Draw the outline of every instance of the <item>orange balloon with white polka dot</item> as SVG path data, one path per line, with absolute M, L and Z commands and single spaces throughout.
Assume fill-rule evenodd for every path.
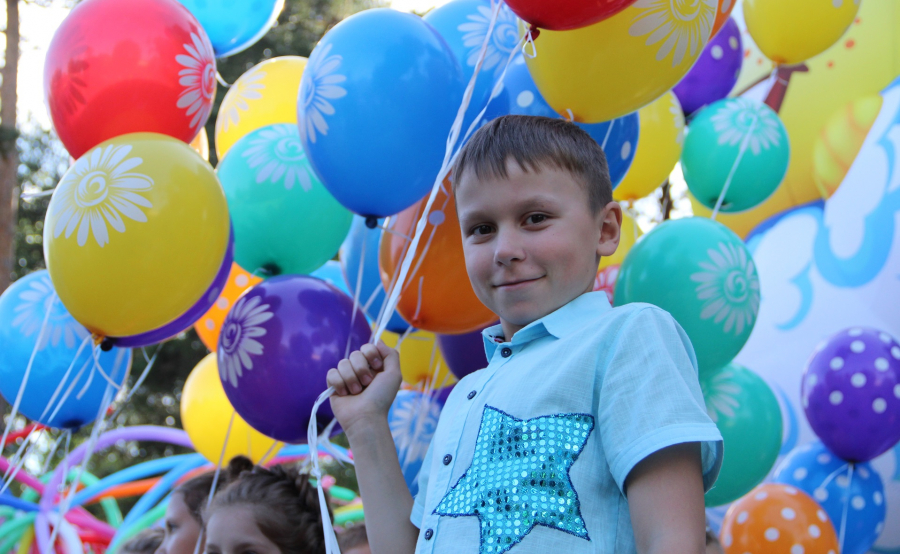
M 839 554 L 838 540 L 834 528 L 826 513 L 815 500 L 799 489 L 784 484 L 765 484 L 758 487 L 736 502 L 730 507 L 724 519 L 720 535 L 720 539 L 726 554 Z
M 234 263 L 223 291 L 212 308 L 195 323 L 194 327 L 200 339 L 210 351 L 215 352 L 217 347 L 222 324 L 235 301 L 246 291 L 262 281 L 262 279 L 251 274 L 242 268 L 238 264 Z

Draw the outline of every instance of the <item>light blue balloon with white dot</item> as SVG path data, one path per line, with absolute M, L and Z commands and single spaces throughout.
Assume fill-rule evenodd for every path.
M 799 488 L 816 500 L 827 513 L 839 538 L 843 536 L 842 554 L 866 554 L 884 529 L 886 506 L 883 481 L 869 463 L 852 464 L 839 458 L 825 447 L 821 442 L 817 441 L 793 449 L 780 464 L 774 474 L 774 481 Z

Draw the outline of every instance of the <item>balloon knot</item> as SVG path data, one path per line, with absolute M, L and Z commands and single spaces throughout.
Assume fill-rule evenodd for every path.
M 540 29 L 533 24 L 531 24 L 529 28 L 529 32 L 531 37 L 531 42 L 536 41 L 539 36 L 541 32 Z
M 109 352 L 113 348 L 114 344 L 114 340 L 108 337 L 103 337 L 99 344 L 101 351 L 105 352 Z
M 378 218 L 374 216 L 367 216 L 365 220 L 365 224 L 367 228 L 371 229 L 375 229 L 378 225 Z

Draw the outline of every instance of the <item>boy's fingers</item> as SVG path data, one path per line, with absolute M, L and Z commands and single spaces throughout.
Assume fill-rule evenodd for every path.
M 326 381 L 329 387 L 335 387 L 335 393 L 339 396 L 344 396 L 348 394 L 347 388 L 337 369 L 332 368 L 327 372 Z
M 377 347 L 372 344 L 366 344 L 361 347 L 360 351 L 368 361 L 370 367 L 377 372 L 383 369 L 383 361 L 382 356 Z
M 349 393 L 354 395 L 360 393 L 363 388 L 357 377 L 357 376 L 350 361 L 345 359 L 338 363 L 337 370 L 347 387 Z
M 374 377 L 374 373 L 370 367 L 368 359 L 359 351 L 356 351 L 350 354 L 349 360 L 352 366 L 356 376 L 362 386 L 366 386 L 371 383 Z
M 376 346 L 384 361 L 384 372 L 400 372 L 399 353 L 394 349 L 389 347 L 380 340 Z

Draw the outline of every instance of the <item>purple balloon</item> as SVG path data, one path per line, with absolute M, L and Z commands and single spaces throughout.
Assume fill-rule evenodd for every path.
M 317 278 L 295 275 L 285 275 L 266 280 L 249 291 L 236 302 L 223 323 L 217 351 L 218 368 L 225 392 L 235 409 L 249 425 L 267 436 L 289 443 L 306 443 L 308 425 L 315 400 L 327 388 L 326 373 L 344 358 L 349 344 L 349 351 L 357 350 L 369 340 L 371 332 L 363 312 L 358 308 L 353 319 L 353 300 L 335 287 Z M 319 408 L 317 422 L 320 433 L 334 417 L 328 402 Z
M 212 308 L 226 285 L 233 264 L 234 236 L 232 229 L 229 238 L 229 243 L 222 263 L 211 285 L 195 304 L 183 314 L 171 322 L 159 328 L 141 334 L 125 337 L 109 337 L 104 346 L 104 351 L 108 346 L 135 348 L 157 344 L 175 336 L 189 328 Z
M 811 427 L 828 448 L 843 459 L 855 462 L 869 461 L 890 449 L 900 441 L 900 344 L 887 333 L 873 329 L 857 327 L 837 333 L 819 347 L 808 364 L 802 382 L 802 402 Z
M 680 101 L 684 114 L 691 114 L 704 106 L 727 97 L 737 81 L 743 59 L 743 51 L 740 31 L 734 19 L 729 18 L 718 33 L 706 46 L 693 67 L 688 73 L 672 90 Z
M 482 335 L 482 329 L 469 333 L 453 335 L 437 335 L 441 351 L 452 373 L 459 379 L 477 370 L 487 367 L 488 363 L 486 357 Z

